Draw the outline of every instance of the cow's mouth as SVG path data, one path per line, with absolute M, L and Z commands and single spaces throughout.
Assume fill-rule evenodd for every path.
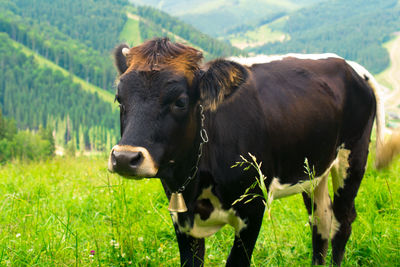
M 117 173 L 122 176 L 129 179 L 135 179 L 137 180 L 145 178 L 150 178 L 155 177 L 158 171 L 158 168 L 147 149 L 143 147 L 135 147 L 127 145 L 117 145 L 112 148 L 109 159 L 108 164 L 108 169 L 110 172 Z

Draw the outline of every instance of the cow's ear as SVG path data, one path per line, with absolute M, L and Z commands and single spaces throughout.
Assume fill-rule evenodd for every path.
M 208 63 L 206 66 L 206 70 L 200 79 L 199 84 L 201 102 L 206 109 L 216 110 L 219 105 L 220 104 L 230 98 L 241 85 L 245 82 L 248 77 L 248 71 L 245 67 L 238 63 L 222 59 L 218 59 Z
M 127 69 L 128 68 L 127 61 L 127 57 L 129 53 L 129 46 L 126 44 L 121 44 L 114 49 L 114 54 L 115 64 L 117 68 L 120 75 L 124 73 Z

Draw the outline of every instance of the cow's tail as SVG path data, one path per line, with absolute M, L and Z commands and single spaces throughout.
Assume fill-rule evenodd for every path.
M 381 95 L 382 92 L 381 87 L 374 77 L 362 66 L 355 62 L 347 61 L 350 66 L 357 72 L 359 76 L 363 78 L 369 85 L 373 90 L 376 100 L 376 153 L 375 164 L 378 169 L 384 168 L 389 165 L 389 164 L 397 154 L 400 154 L 400 129 L 392 133 L 388 134 L 385 139 L 385 133 L 389 131 L 385 127 L 385 115 L 384 104 Z

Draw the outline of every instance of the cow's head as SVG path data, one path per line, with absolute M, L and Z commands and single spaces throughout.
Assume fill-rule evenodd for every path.
M 133 178 L 154 177 L 160 175 L 160 171 L 189 158 L 188 154 L 197 152 L 199 141 L 199 103 L 203 105 L 205 110 L 215 111 L 220 104 L 227 101 L 247 78 L 248 72 L 243 66 L 233 62 L 222 60 L 217 60 L 201 67 L 202 53 L 195 49 L 185 45 L 171 43 L 167 38 L 150 40 L 139 46 L 131 48 L 125 45 L 121 45 L 115 49 L 116 66 L 120 74 L 116 96 L 116 100 L 120 103 L 120 116 L 121 138 L 118 144 L 111 151 L 108 167 L 111 172 L 116 172 L 124 176 Z

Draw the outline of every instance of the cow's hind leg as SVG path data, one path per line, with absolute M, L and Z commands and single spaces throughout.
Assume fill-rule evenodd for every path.
M 334 193 L 333 210 L 332 248 L 332 260 L 335 265 L 340 266 L 344 255 L 346 244 L 350 236 L 352 229 L 351 225 L 356 217 L 356 212 L 354 204 L 354 200 L 356 196 L 362 179 L 364 175 L 368 154 L 368 149 L 370 137 L 370 131 L 366 130 L 359 139 L 342 148 L 346 156 L 340 160 L 339 170 L 341 169 L 346 171 L 332 172 Z
M 325 265 L 325 259 L 328 247 L 329 234 L 330 234 L 332 218 L 332 205 L 328 190 L 328 181 L 329 173 L 326 173 L 321 179 L 319 183 L 310 194 L 312 194 L 314 202 L 314 204 L 312 207 L 312 199 L 308 193 L 303 192 L 303 198 L 308 212 L 310 216 L 310 224 L 312 232 L 312 242 L 313 250 L 312 265 Z

